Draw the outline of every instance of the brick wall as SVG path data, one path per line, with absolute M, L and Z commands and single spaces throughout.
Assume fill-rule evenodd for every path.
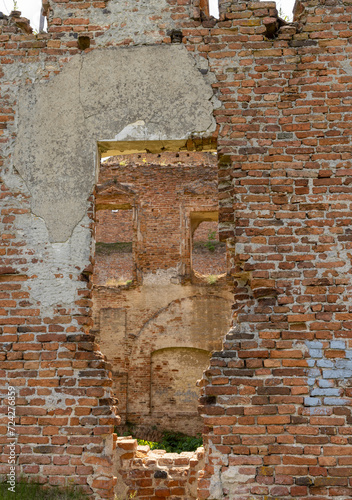
M 186 274 L 186 268 L 190 273 L 190 212 L 202 209 L 210 211 L 218 210 L 216 156 L 212 153 L 181 153 L 171 153 L 121 156 L 110 159 L 101 164 L 96 203 L 98 208 L 108 206 L 117 207 L 128 201 L 134 208 L 135 213 L 132 232 L 133 250 L 133 258 L 139 275 L 183 266 L 184 270 L 179 274 Z M 97 210 L 97 240 L 106 241 L 125 241 L 130 232 L 121 235 L 127 229 L 123 220 L 121 226 L 113 220 L 115 214 L 101 216 L 100 213 L 105 211 Z M 99 275 L 99 262 L 97 262 L 97 272 Z
M 89 40 L 90 49 L 141 44 L 168 44 L 175 40 L 175 30 L 182 30 L 181 40 L 214 89 L 214 114 L 218 124 L 219 186 L 221 237 L 230 241 L 238 330 L 227 339 L 223 351 L 213 356 L 210 371 L 206 372 L 202 413 L 206 422 L 206 465 L 199 486 L 199 498 L 256 498 L 275 497 L 312 498 L 351 497 L 350 470 L 350 384 L 351 300 L 350 255 L 350 169 L 351 8 L 348 2 L 296 2 L 295 22 L 287 27 L 278 21 L 275 3 L 220 2 L 221 20 L 200 19 L 199 4 L 165 3 L 157 14 L 153 6 L 125 4 L 87 1 L 83 2 L 47 1 L 49 20 L 48 34 L 30 35 L 26 23 L 13 17 L 0 20 L 1 64 L 0 80 L 2 101 L 0 113 L 2 229 L 1 264 L 1 368 L 3 376 L 2 408 L 7 407 L 7 383 L 16 387 L 18 406 L 18 449 L 23 457 L 20 468 L 25 475 L 34 474 L 53 485 L 72 477 L 99 498 L 112 497 L 112 429 L 115 422 L 109 368 L 89 332 L 91 325 L 91 291 L 86 277 L 91 272 L 86 257 L 68 269 L 62 262 L 49 276 L 56 289 L 72 290 L 72 299 L 64 304 L 58 298 L 49 307 L 38 299 L 40 290 L 46 290 L 49 275 L 41 273 L 53 256 L 43 236 L 40 245 L 25 230 L 34 226 L 42 236 L 46 231 L 30 209 L 30 192 L 11 160 L 19 121 L 17 104 L 19 84 L 30 85 L 32 81 L 53 81 Z M 8 442 L 2 417 L 2 452 L 6 455 Z M 189 141 L 188 148 L 199 146 L 203 141 Z M 7 473 L 6 461 L 0 472 Z
M 216 275 L 226 273 L 227 267 L 226 247 L 225 243 L 219 244 L 218 222 L 202 222 L 195 231 L 193 235 L 192 254 L 192 269 L 203 275 Z M 115 248 L 97 244 L 96 248 L 94 278 L 95 284 L 100 285 L 126 282 L 133 278 L 133 265 L 132 248 L 123 247 Z M 96 225 L 95 232 L 96 242 L 100 243 L 133 242 L 133 229 L 132 210 L 112 209 L 110 210 L 98 210 L 96 216 Z M 174 227 L 168 227 L 169 235 L 175 235 L 175 240 L 179 238 L 178 242 L 181 247 L 181 239 L 190 235 L 180 235 L 181 221 L 176 218 L 179 214 L 177 209 L 184 203 L 189 208 L 190 203 L 186 196 L 181 197 L 171 200 L 164 195 L 168 214 L 174 212 Z M 153 190 L 144 189 L 141 201 L 148 200 L 152 206 L 154 198 Z M 123 172 L 118 173 L 117 166 L 109 176 L 110 179 L 119 179 L 122 183 L 125 176 Z M 155 238 L 159 243 L 164 232 L 163 222 L 165 217 L 161 217 L 157 236 Z M 134 188 L 138 193 L 140 183 L 143 177 L 143 172 L 140 180 L 136 171 Z M 143 215 L 145 219 L 145 228 L 150 224 L 144 204 Z M 174 186 L 168 183 L 168 193 L 174 193 Z M 214 241 L 214 248 L 209 248 L 205 243 Z M 164 166 L 160 168 L 159 175 L 162 179 Z M 207 172 L 200 174 L 198 170 L 195 174 L 207 177 Z M 187 184 L 189 179 L 185 177 L 182 181 Z M 164 163 L 166 159 L 162 159 L 159 163 Z M 202 159 L 201 154 L 196 157 Z M 148 248 L 143 250 L 148 253 Z M 211 240 L 208 239 L 211 233 Z
M 276 15 L 274 3 L 221 4 L 221 20 L 213 34 L 209 56 L 212 69 L 217 73 L 219 94 L 223 107 L 216 112 L 221 127 L 218 143 L 220 155 L 220 220 L 224 237 L 233 234 L 234 248 L 232 271 L 235 281 L 235 297 L 238 326 L 225 342 L 223 351 L 214 354 L 205 376 L 201 411 L 208 429 L 206 474 L 200 485 L 200 498 L 310 498 L 351 497 L 349 471 L 351 398 L 349 363 L 350 325 L 350 235 L 348 210 L 351 192 L 349 179 L 351 163 L 349 121 L 346 114 L 351 76 L 348 37 L 351 15 L 349 5 L 332 2 L 329 6 L 307 2 L 296 3 L 295 24 L 281 27 L 272 40 L 261 38 Z
M 133 278 L 133 273 L 137 272 L 140 278 L 145 273 L 155 272 L 160 269 L 184 267 L 180 274 L 191 274 L 190 220 L 190 212 L 201 208 L 207 210 L 217 210 L 217 185 L 216 156 L 212 153 L 179 153 L 133 155 L 112 158 L 101 164 L 96 203 L 97 209 L 96 240 L 107 243 L 133 241 L 133 255 L 126 255 L 126 252 L 111 249 L 108 256 L 103 250 L 96 253 L 95 272 L 94 282 L 99 285 L 121 283 Z M 216 255 L 202 249 L 194 251 L 195 269 L 201 274 L 218 274 L 226 272 L 226 249 L 224 245 L 216 251 Z M 217 222 L 210 223 L 205 222 L 199 226 L 195 234 L 206 224 L 211 224 L 217 235 Z M 116 207 L 134 206 L 135 219 L 133 222 L 131 209 L 125 210 Z M 206 242 L 209 228 L 200 233 Z M 112 191 L 112 185 L 120 186 L 120 192 Z M 129 194 L 122 190 L 125 186 L 130 190 Z M 98 209 L 110 205 L 111 210 Z M 112 212 L 114 206 L 120 212 Z
M 96 218 L 95 237 L 97 242 L 109 243 L 122 242 L 132 242 L 133 236 L 133 232 L 132 209 L 125 210 L 113 209 L 111 210 L 98 210 L 96 214 Z
M 167 453 L 163 450 L 150 450 L 148 446 L 138 446 L 136 439 L 126 438 L 117 438 L 116 466 L 118 477 L 117 494 L 123 497 L 134 494 L 136 498 L 177 498 L 181 500 L 189 500 L 197 498 L 197 484 L 198 474 L 204 463 L 204 451 L 201 447 L 195 452 L 184 452 L 180 454 L 172 453 Z
M 27 275 L 28 263 L 36 252 L 35 248 L 28 246 L 28 241 L 22 239 L 18 229 L 27 218 L 30 212 L 27 198 L 10 191 L 3 182 L 1 186 L 1 196 L 7 207 L 2 209 L 2 218 L 0 284 L 1 307 L 0 311 L 1 371 L 1 435 L 0 442 L 1 454 L 0 473 L 3 479 L 9 472 L 8 458 L 10 453 L 9 443 L 16 440 L 16 476 L 35 477 L 38 482 L 47 483 L 51 486 L 79 485 L 87 493 L 93 493 L 99 498 L 111 498 L 116 480 L 111 473 L 113 456 L 113 428 L 121 421 L 116 412 L 116 399 L 111 396 L 110 389 L 112 384 L 110 368 L 89 331 L 91 327 L 90 309 L 91 305 L 91 287 L 87 285 L 87 274 L 79 274 L 76 301 L 68 308 L 58 305 L 45 314 L 42 308 L 31 294 L 31 281 L 34 277 Z M 8 397 L 8 386 L 15 388 L 15 437 L 9 430 L 9 408 L 11 404 Z M 41 255 L 38 260 L 40 265 L 46 256 Z

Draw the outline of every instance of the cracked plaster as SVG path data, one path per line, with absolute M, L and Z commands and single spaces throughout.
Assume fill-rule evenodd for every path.
M 14 166 L 21 176 L 31 194 L 31 208 L 34 215 L 41 217 L 46 224 L 51 243 L 67 242 L 73 230 L 85 215 L 88 207 L 88 199 L 95 183 L 95 161 L 98 141 L 114 141 L 116 136 L 131 124 L 144 121 L 143 134 L 146 139 L 155 138 L 159 140 L 185 140 L 193 135 L 208 136 L 215 130 L 211 87 L 199 71 L 194 60 L 181 45 L 105 49 L 74 56 L 61 73 L 49 81 L 24 86 L 20 89 L 18 132 L 15 150 Z M 127 139 L 136 141 L 139 137 L 133 137 L 134 128 Z

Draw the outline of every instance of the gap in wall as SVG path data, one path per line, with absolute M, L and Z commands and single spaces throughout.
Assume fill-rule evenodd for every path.
M 114 156 L 101 163 L 96 190 L 96 248 L 93 295 L 93 314 L 97 340 L 112 366 L 113 386 L 114 395 L 120 400 L 118 409 L 123 425 L 117 431 L 120 435 L 133 429 L 134 437 L 149 440 L 159 440 L 163 431 L 180 431 L 192 436 L 202 431 L 203 423 L 197 412 L 199 390 L 196 383 L 208 366 L 210 351 L 221 348 L 223 336 L 231 324 L 232 289 L 225 281 L 221 283 L 194 282 L 192 267 L 192 218 L 195 213 L 212 213 L 212 227 L 205 229 L 207 241 L 213 242 L 214 232 L 216 244 L 226 254 L 223 244 L 218 243 L 217 219 L 218 201 L 217 156 L 213 151 L 175 151 L 154 153 L 139 152 Z M 209 251 L 203 258 L 203 269 L 224 270 L 224 257 L 221 253 L 221 264 L 216 267 L 213 251 Z M 122 273 L 128 259 L 129 276 Z
M 219 19 L 219 0 L 209 0 L 209 14 L 217 19 Z
M 226 243 L 219 241 L 218 221 L 203 220 L 195 230 L 192 237 L 192 270 L 198 277 L 210 280 L 218 279 L 227 274 L 227 260 Z
M 132 254 L 133 222 L 133 212 L 132 208 L 128 209 L 118 208 L 96 210 L 96 228 L 95 263 L 94 285 L 109 286 L 127 285 L 133 281 L 133 258 Z

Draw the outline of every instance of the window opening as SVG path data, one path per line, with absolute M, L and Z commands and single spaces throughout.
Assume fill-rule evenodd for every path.
M 222 288 L 204 290 L 204 284 L 191 282 L 191 236 L 202 222 L 211 222 L 212 226 L 202 232 L 211 251 L 219 246 L 217 230 L 217 213 L 214 209 L 218 203 L 217 157 L 214 151 L 145 152 L 135 151 L 116 155 L 118 146 L 107 144 L 106 156 L 111 155 L 107 160 L 101 162 L 95 196 L 96 200 L 96 251 L 93 281 L 93 316 L 99 342 L 112 365 L 113 393 L 119 400 L 119 413 L 123 422 L 117 431 L 121 436 L 125 432 L 141 439 L 160 441 L 165 432 L 184 433 L 192 437 L 201 432 L 203 423 L 197 412 L 199 390 L 195 384 L 209 364 L 209 352 L 220 348 L 224 331 L 228 330 L 231 319 L 230 287 L 224 279 Z M 131 278 L 131 286 L 122 286 L 125 279 Z M 209 272 L 220 273 L 219 268 L 213 266 Z M 124 271 L 129 258 L 129 277 Z
M 218 224 L 217 220 L 209 220 L 218 215 L 213 213 L 208 215 L 208 220 L 206 213 L 200 216 L 204 219 L 196 219 L 193 213 L 193 226 L 195 226 L 192 236 L 192 268 L 195 275 L 201 278 L 206 278 L 209 282 L 213 278 L 214 282 L 221 277 L 227 272 L 227 260 L 226 243 L 220 242 L 219 237 Z
M 96 214 L 96 251 L 94 281 L 94 285 L 107 286 L 114 286 L 125 285 L 131 283 L 133 279 L 133 256 L 132 251 L 133 229 L 133 209 L 116 209 L 98 210 Z

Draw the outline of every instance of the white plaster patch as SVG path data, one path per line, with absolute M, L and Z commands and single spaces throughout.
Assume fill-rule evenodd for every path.
M 115 141 L 132 140 L 143 140 L 141 141 L 150 140 L 164 140 L 168 138 L 164 137 L 161 137 L 161 135 L 149 130 L 144 120 L 139 120 L 135 122 L 130 124 L 129 124 L 115 136 Z
M 51 306 L 59 304 L 71 307 L 77 298 L 77 290 L 83 286 L 78 280 L 78 276 L 89 263 L 91 235 L 89 227 L 90 221 L 86 215 L 76 227 L 68 240 L 62 243 L 51 243 L 46 225 L 43 219 L 32 214 L 27 214 L 18 218 L 16 228 L 19 236 L 27 241 L 25 253 L 28 257 L 29 265 L 28 269 L 23 271 L 31 278 L 27 283 L 33 298 L 38 301 L 49 315 Z M 31 255 L 36 255 L 32 260 Z
M 351 62 L 347 60 L 342 60 L 344 61 L 340 61 L 340 64 L 342 68 L 347 74 L 347 75 L 352 76 L 352 69 Z
M 209 500 L 219 500 L 223 498 L 223 493 L 221 479 L 220 471 L 221 467 L 219 466 L 215 466 L 214 468 L 214 472 L 211 477 L 210 479 L 209 496 Z
M 173 280 L 178 277 L 178 270 L 175 266 L 175 268 L 170 268 L 166 270 L 158 270 L 154 273 L 148 273 L 143 276 L 143 285 L 162 285 L 169 284 Z
M 48 81 L 38 82 L 20 86 L 16 116 L 17 124 L 17 138 L 13 158 L 14 166 L 20 174 L 31 194 L 31 211 L 45 221 L 49 231 L 51 241 L 65 242 L 87 211 L 87 200 L 92 192 L 95 181 L 94 157 L 97 143 L 114 137 L 121 142 L 121 138 L 138 141 L 185 140 L 193 135 L 202 136 L 211 134 L 216 128 L 212 105 L 213 90 L 198 70 L 195 60 L 182 45 L 168 45 L 102 49 L 73 56 L 60 73 Z M 122 6 L 120 1 L 113 6 Z
M 255 474 L 249 475 L 239 474 L 239 466 L 230 466 L 221 473 L 221 479 L 223 491 L 226 492 L 228 498 L 232 500 L 236 499 L 242 493 L 247 493 L 246 488 L 244 491 L 243 489 L 248 481 L 252 481 L 255 477 Z
M 51 395 L 45 398 L 45 407 L 48 411 L 52 411 L 58 409 L 56 408 L 66 409 L 67 407 L 65 400 L 65 397 L 60 398 L 59 396 L 55 396 Z

